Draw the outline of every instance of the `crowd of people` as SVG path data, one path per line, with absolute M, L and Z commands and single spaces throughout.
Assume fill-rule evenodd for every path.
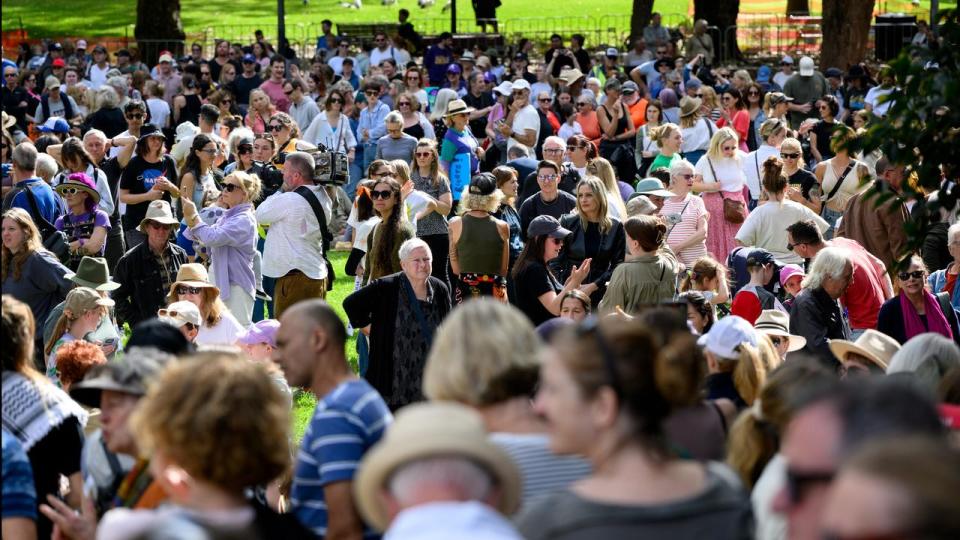
M 704 20 L 683 40 L 656 17 L 626 52 L 610 46 L 588 51 L 583 36 L 552 36 L 545 51 L 526 39 L 507 49 L 458 49 L 447 32 L 428 47 L 407 23 L 367 44 L 323 29 L 314 59 L 299 59 L 287 45 L 274 49 L 259 32 L 249 45 L 218 40 L 209 59 L 198 43 L 183 57 L 164 51 L 150 67 L 135 52 L 78 42 L 48 43 L 3 62 L 2 354 L 3 358 L 3 538 L 134 539 L 158 534 L 179 538 L 877 538 L 960 538 L 960 211 L 954 195 L 960 172 L 942 163 L 940 178 L 921 181 L 907 163 L 857 146 L 864 129 L 886 118 L 899 84 L 889 66 L 819 67 L 811 57 L 782 56 L 779 66 L 720 66 Z M 302 391 L 318 399 L 301 441 L 293 439 L 291 416 Z M 350 170 L 342 182 L 327 178 L 324 151 L 342 154 Z M 325 301 L 342 271 L 354 280 L 340 306 Z M 921 250 L 907 235 L 925 222 Z M 343 268 L 330 262 L 335 249 L 349 251 Z

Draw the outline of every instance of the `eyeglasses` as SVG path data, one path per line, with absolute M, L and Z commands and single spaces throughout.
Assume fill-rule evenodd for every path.
M 695 97 L 699 98 L 703 98 L 704 96 L 704 94 L 700 93 L 696 94 L 695 93 Z
M 16 78 L 18 74 L 14 73 L 8 73 L 3 75 L 6 78 Z
M 431 157 L 433 156 L 432 152 L 416 152 L 415 155 L 416 157 L 421 158 Z
M 554 181 L 558 180 L 559 176 L 560 175 L 553 173 L 555 174 L 541 174 L 537 176 L 538 181 L 539 180 L 548 181 Z
M 186 294 L 195 295 L 202 293 L 202 288 L 198 287 L 181 286 L 182 285 L 177 287 L 175 292 L 179 295 L 188 295 Z
M 819 107 L 819 110 L 828 110 L 829 108 L 830 107 L 826 106 L 823 105 Z
M 416 75 L 412 76 L 405 76 L 406 80 L 420 80 L 420 76 L 419 75 Z
M 785 159 L 799 159 L 799 158 L 801 154 L 799 153 L 781 153 L 781 157 Z
M 270 125 L 265 128 L 265 131 L 272 132 L 278 132 L 284 128 L 284 126 L 280 125 Z
M 759 95 L 759 92 L 754 90 L 748 92 L 748 95 L 757 96 Z
M 923 279 L 925 271 L 921 270 L 917 270 L 912 272 L 899 272 L 898 276 L 901 281 L 906 281 L 911 278 L 916 279 Z
M 375 97 L 379 95 L 379 91 L 373 90 L 369 90 L 364 92 L 364 94 L 367 96 L 371 96 Z
M 221 99 L 221 104 L 232 104 L 233 102 L 233 100 L 229 99 L 223 99 L 222 101 Z
M 215 155 L 219 154 L 219 149 L 215 148 L 203 148 L 205 149 L 201 149 L 201 151 L 208 154 L 209 155 Z
M 201 76 L 209 76 L 212 74 L 208 71 L 204 72 L 201 72 Z
M 390 177 L 394 174 L 388 170 L 384 171 L 381 171 L 372 173 L 370 176 L 372 178 L 379 178 Z
M 398 106 L 402 107 L 403 106 L 409 106 L 412 104 L 408 102 L 400 102 L 399 101 Z
M 576 106 L 576 108 L 581 108 L 589 104 L 585 103 L 577 103 Z
M 561 153 L 565 150 L 562 148 L 543 148 L 542 152 L 545 153 Z
M 788 243 L 786 247 L 788 251 L 794 251 L 795 247 L 806 244 L 805 242 L 799 242 L 795 243 Z
M 723 96 L 722 99 L 724 101 L 731 100 L 735 99 L 731 96 Z
M 694 178 L 694 174 L 678 174 L 674 176 L 688 180 Z
M 371 199 L 379 199 L 386 200 L 392 198 L 393 192 L 390 190 L 379 191 L 375 190 L 371 190 L 370 193 Z
M 231 193 L 237 190 L 242 190 L 241 186 L 237 184 L 229 183 L 224 183 L 223 186 L 225 192 Z
M 585 146 L 569 145 L 567 147 L 567 151 L 573 152 L 573 151 L 586 148 Z
M 73 188 L 67 187 L 69 188 L 62 188 L 59 190 L 62 194 L 67 195 L 74 195 L 80 192 L 81 190 L 77 188 Z
M 342 104 L 343 102 L 344 101 L 338 98 L 332 98 L 327 101 L 331 104 Z
M 562 245 L 563 243 L 563 239 L 559 238 L 552 237 L 548 237 L 548 241 L 553 244 L 556 245 Z
M 540 102 L 544 102 L 548 103 L 552 101 L 551 98 L 538 98 L 539 103 Z
M 793 470 L 788 467 L 785 474 L 786 486 L 786 492 L 791 503 L 795 505 L 800 503 L 804 498 L 808 489 L 815 485 L 828 483 L 832 481 L 835 475 L 833 471 L 816 472 L 806 473 Z

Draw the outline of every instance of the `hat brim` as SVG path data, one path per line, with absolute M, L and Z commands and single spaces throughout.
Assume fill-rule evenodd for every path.
M 181 223 L 175 219 L 168 217 L 162 216 L 164 217 L 146 217 L 142 220 L 137 229 L 141 232 L 145 234 L 147 233 L 146 229 L 146 225 L 148 221 L 154 221 L 163 224 L 173 226 L 177 226 Z
M 366 522 L 378 531 L 385 531 L 390 523 L 390 519 L 381 501 L 380 491 L 384 489 L 391 474 L 401 465 L 419 459 L 437 456 L 454 456 L 467 458 L 480 464 L 496 478 L 500 495 L 497 511 L 508 516 L 514 513 L 520 504 L 521 484 L 519 472 L 510 457 L 500 448 L 488 441 L 481 444 L 451 435 L 431 434 L 431 436 L 392 444 L 386 439 L 367 453 L 354 483 L 354 493 L 359 512 Z
M 780 329 L 770 328 L 756 327 L 756 330 L 765 334 L 788 338 L 789 340 L 788 352 L 794 352 L 803 348 L 806 344 L 806 338 L 802 336 L 794 335 Z
M 131 395 L 140 396 L 145 395 L 145 391 L 141 389 L 133 389 L 117 382 L 111 377 L 109 373 L 104 373 L 92 379 L 82 381 L 71 386 L 69 394 L 74 400 L 83 405 L 90 407 L 100 408 L 101 394 L 103 390 L 108 390 Z
M 546 235 L 555 238 L 561 239 L 567 237 L 573 232 L 561 226 Z
M 112 291 L 120 287 L 120 284 L 108 279 L 108 282 L 97 284 L 98 283 L 79 278 L 76 273 L 71 272 L 64 275 L 64 278 L 73 282 L 81 286 L 88 287 L 98 291 Z
M 651 195 L 655 196 L 664 197 L 672 197 L 676 196 L 676 194 L 667 190 L 663 189 L 658 189 L 653 191 L 643 192 L 636 192 L 637 194 L 649 196 Z
M 842 363 L 844 357 L 849 353 L 856 353 L 866 358 L 886 372 L 888 366 L 881 358 L 874 353 L 858 345 L 854 342 L 846 340 L 829 340 L 829 346 L 830 350 L 836 357 Z
M 453 112 L 449 112 L 443 116 L 446 118 L 454 116 L 461 114 L 468 114 L 475 111 L 477 109 L 470 107 L 466 107 L 468 108 L 460 110 Z
M 815 68 L 800 68 L 799 71 L 799 75 L 802 77 L 809 77 L 813 75 L 815 70 L 813 69 Z
M 69 182 L 69 181 L 60 184 L 54 187 L 55 191 L 63 197 L 62 189 L 73 188 L 78 189 L 86 193 L 94 200 L 94 204 L 99 204 L 101 197 L 97 191 L 84 184 L 76 182 Z
M 144 135 L 142 135 L 138 138 L 138 142 L 142 141 L 150 137 L 159 137 L 165 140 L 166 140 L 166 136 L 164 135 L 162 131 L 155 131 Z

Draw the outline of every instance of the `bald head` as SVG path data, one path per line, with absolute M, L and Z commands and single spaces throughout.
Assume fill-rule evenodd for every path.
M 342 321 L 328 303 L 321 299 L 312 299 L 299 302 L 287 310 L 283 317 L 284 321 L 295 320 L 300 328 L 309 332 L 319 326 L 331 341 L 332 346 L 340 350 L 344 349 L 347 338 L 345 326 Z

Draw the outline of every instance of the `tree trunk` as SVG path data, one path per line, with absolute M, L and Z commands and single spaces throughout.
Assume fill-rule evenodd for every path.
M 710 25 L 719 29 L 719 35 L 713 34 L 714 43 L 718 44 L 717 55 L 717 63 L 743 59 L 737 41 L 736 32 L 733 27 L 737 25 L 740 4 L 740 0 L 694 0 L 694 20 L 706 19 Z
M 809 0 L 787 0 L 786 14 L 791 15 L 809 15 L 810 11 L 809 6 Z
M 822 32 L 823 38 L 820 63 L 821 70 L 831 67 L 844 69 L 865 59 L 872 14 L 875 0 L 823 0 Z
M 183 54 L 185 35 L 180 18 L 180 0 L 137 0 L 137 21 L 134 34 L 138 42 L 140 59 L 149 65 L 155 64 L 159 56 L 160 51 L 169 51 L 176 57 Z
M 631 48 L 633 44 L 633 40 L 643 35 L 643 30 L 649 23 L 651 17 L 654 0 L 633 0 L 633 4 L 630 27 L 631 31 L 630 34 L 631 38 L 627 48 Z

